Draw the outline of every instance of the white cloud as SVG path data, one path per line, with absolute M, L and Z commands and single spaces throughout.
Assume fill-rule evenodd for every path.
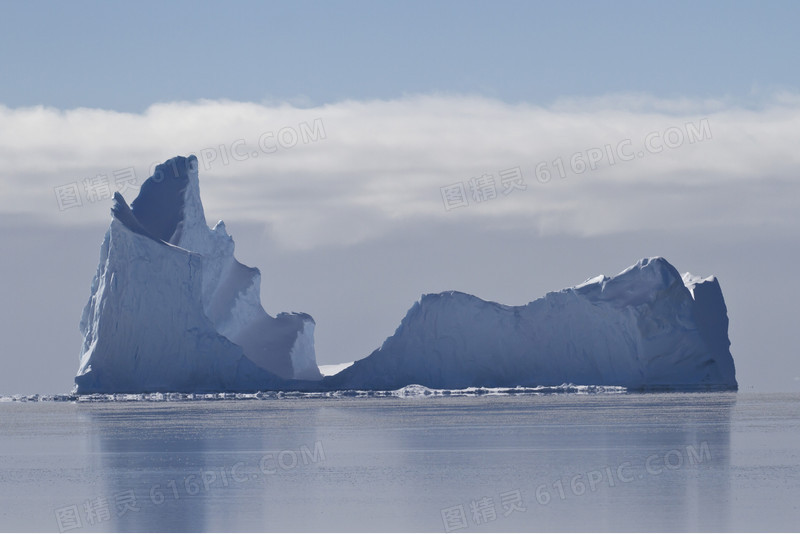
M 304 248 L 330 244 L 348 244 L 375 237 L 406 222 L 484 220 L 488 224 L 527 228 L 545 234 L 601 235 L 632 229 L 795 232 L 798 227 L 798 192 L 800 96 L 783 93 L 759 109 L 744 109 L 723 101 L 662 100 L 642 95 L 615 95 L 591 100 L 560 102 L 549 108 L 464 96 L 416 96 L 390 101 L 348 101 L 317 107 L 218 101 L 179 102 L 153 105 L 142 115 L 94 109 L 0 108 L 0 185 L 0 213 L 31 214 L 59 225 L 108 219 L 109 200 L 91 200 L 82 188 L 82 179 L 105 174 L 113 185 L 114 171 L 133 167 L 141 183 L 153 165 L 175 155 L 194 153 L 200 158 L 201 185 L 209 217 L 263 221 L 273 236 L 286 246 Z M 487 174 L 494 177 L 497 197 L 478 202 L 470 196 L 468 207 L 445 210 L 440 187 L 463 182 L 469 194 L 469 180 Z M 83 206 L 59 211 L 54 187 L 78 182 Z M 527 188 L 504 196 L 498 172 L 519 166 Z M 547 170 L 550 182 L 539 182 Z M 126 191 L 129 202 L 136 192 Z

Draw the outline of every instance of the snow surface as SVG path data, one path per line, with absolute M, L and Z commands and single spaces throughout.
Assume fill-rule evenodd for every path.
M 354 360 L 353 362 L 349 362 L 337 364 L 323 365 L 319 365 L 319 369 L 323 376 L 332 376 L 340 372 L 354 364 Z
M 614 277 L 597 276 L 575 287 L 549 294 L 524 306 L 506 306 L 455 291 L 425 295 L 411 308 L 393 336 L 389 337 L 377 351 L 323 382 L 333 389 L 396 389 L 412 383 L 435 389 L 447 388 L 533 386 L 556 386 L 562 384 L 586 384 L 622 386 L 631 389 L 736 389 L 734 363 L 729 350 L 727 310 L 716 278 L 701 279 L 688 275 L 684 280 L 664 258 L 646 258 Z
M 196 157 L 176 157 L 158 166 L 154 175 L 143 184 L 139 195 L 130 207 L 117 192 L 112 210 L 113 218 L 102 245 L 100 262 L 81 321 L 81 331 L 84 337 L 79 370 L 75 380 L 77 394 L 170 391 L 254 391 L 279 387 L 288 379 L 320 380 L 313 343 L 314 321 L 308 314 L 283 313 L 273 318 L 266 313 L 260 304 L 260 271 L 235 261 L 233 241 L 220 221 L 212 230 L 207 227 L 200 196 Z

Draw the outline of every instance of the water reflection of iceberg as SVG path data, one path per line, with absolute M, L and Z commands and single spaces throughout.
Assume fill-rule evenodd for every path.
M 324 458 L 324 451 L 315 436 L 315 408 L 265 406 L 258 402 L 208 402 L 146 403 L 136 402 L 99 404 L 91 407 L 92 441 L 96 470 L 102 473 L 106 486 L 102 494 L 108 501 L 112 512 L 110 522 L 98 525 L 104 530 L 129 531 L 269 531 L 270 517 L 274 515 L 272 494 L 297 484 L 308 473 L 319 468 Z M 118 507 L 120 499 L 129 501 L 132 493 L 135 497 L 135 504 L 124 511 Z
M 94 467 L 107 483 L 103 491 L 113 506 L 115 495 L 134 490 L 140 510 L 115 517 L 102 530 L 139 531 L 290 531 L 443 530 L 442 510 L 463 506 L 467 526 L 501 530 L 730 530 L 730 421 L 736 394 L 710 394 L 575 394 L 460 397 L 307 398 L 242 401 L 162 403 L 100 403 L 90 406 Z M 484 498 L 492 499 L 496 523 L 476 525 L 469 505 Z M 525 510 L 505 515 L 501 496 L 519 491 Z

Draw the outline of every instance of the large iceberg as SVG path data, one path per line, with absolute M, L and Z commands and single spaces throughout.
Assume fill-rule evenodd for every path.
M 140 193 L 130 207 L 119 193 L 115 194 L 112 220 L 102 245 L 100 262 L 79 327 L 84 337 L 79 370 L 75 379 L 77 393 L 185 391 L 253 391 L 284 387 L 287 380 L 318 380 L 322 378 L 316 363 L 314 344 L 314 320 L 305 313 L 283 313 L 271 318 L 260 305 L 260 270 L 240 264 L 234 257 L 234 243 L 221 220 L 212 230 L 207 226 L 200 196 L 196 157 L 177 157 L 158 166 L 153 176 L 142 185 Z
M 260 272 L 235 260 L 234 243 L 221 221 L 211 229 L 207 225 L 200 196 L 196 157 L 176 157 L 158 166 L 130 207 L 119 193 L 115 194 L 111 223 L 102 245 L 100 261 L 80 325 L 84 339 L 76 382 L 76 393 L 247 392 L 270 390 L 394 390 L 413 384 L 439 389 L 479 387 L 543 387 L 567 384 L 618 386 L 634 389 L 736 389 L 734 362 L 729 349 L 727 309 L 717 279 L 682 275 L 662 257 L 645 259 L 614 277 L 599 276 L 521 306 L 506 306 L 454 291 L 425 295 L 410 309 L 396 331 L 371 355 L 350 365 L 317 367 L 314 344 L 314 319 L 302 313 L 267 314 L 260 304 Z
M 563 384 L 612 385 L 635 389 L 736 389 L 734 363 L 729 348 L 727 310 L 717 278 L 697 278 L 688 273 L 682 277 L 663 257 L 642 260 L 613 278 L 598 276 L 572 288 L 549 294 L 524 306 L 506 306 L 455 291 L 424 295 L 408 312 L 396 331 L 377 351 L 324 381 L 327 387 L 338 389 L 396 389 L 410 384 L 452 389 L 472 387 L 555 386 Z

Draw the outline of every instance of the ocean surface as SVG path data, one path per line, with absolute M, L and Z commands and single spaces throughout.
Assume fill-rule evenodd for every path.
M 308 398 L 296 397 L 237 400 L 0 402 L 0 528 L 4 531 L 413 531 L 458 532 L 513 531 L 775 531 L 800 529 L 800 394 L 702 393 L 660 394 L 594 393 L 528 394 L 507 395 Z

